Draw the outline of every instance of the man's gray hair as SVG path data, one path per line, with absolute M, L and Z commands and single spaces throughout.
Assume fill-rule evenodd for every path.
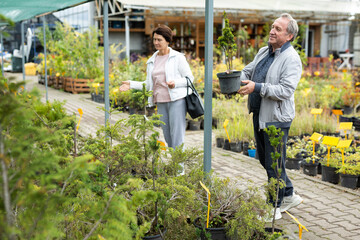
M 297 22 L 291 15 L 287 13 L 282 13 L 280 17 L 283 18 L 287 18 L 289 21 L 287 28 L 287 32 L 288 34 L 292 34 L 293 36 L 293 38 L 289 41 L 293 41 L 296 37 L 298 33 L 299 30 Z

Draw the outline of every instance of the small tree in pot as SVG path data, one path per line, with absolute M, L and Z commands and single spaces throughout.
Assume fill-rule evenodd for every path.
M 219 73 L 217 75 L 219 79 L 220 87 L 221 92 L 225 94 L 230 94 L 236 92 L 240 87 L 240 78 L 241 71 L 234 71 L 233 68 L 232 61 L 237 52 L 237 46 L 234 35 L 233 36 L 232 30 L 233 30 L 229 23 L 229 19 L 227 17 L 224 11 L 223 17 L 225 21 L 225 25 L 222 31 L 222 35 L 218 37 L 218 47 L 224 51 L 225 56 L 225 60 L 227 71 Z

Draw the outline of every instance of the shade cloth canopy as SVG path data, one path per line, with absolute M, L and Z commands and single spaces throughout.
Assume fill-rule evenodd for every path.
M 15 22 L 26 20 L 45 13 L 52 12 L 60 10 L 81 4 L 90 1 L 78 0 L 0 0 L 0 14 L 1 14 Z M 0 23 L 0 25 L 4 25 L 4 23 Z

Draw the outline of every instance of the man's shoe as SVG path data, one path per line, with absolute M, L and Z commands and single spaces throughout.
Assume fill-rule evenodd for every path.
M 280 208 L 276 208 L 275 219 L 276 220 L 278 220 L 282 218 L 282 214 L 281 213 Z M 274 208 L 272 208 L 270 214 L 271 215 L 267 218 L 265 218 L 265 222 L 272 222 L 273 220 L 274 212 Z
M 285 212 L 285 211 L 289 210 L 289 209 L 297 206 L 303 202 L 303 199 L 298 195 L 294 193 L 292 194 L 294 195 L 285 197 L 284 198 L 280 207 L 281 212 Z

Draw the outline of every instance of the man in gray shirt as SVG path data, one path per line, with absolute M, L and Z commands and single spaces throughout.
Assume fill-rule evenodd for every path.
M 238 93 L 242 95 L 248 95 L 248 110 L 253 113 L 254 136 L 256 140 L 257 152 L 260 162 L 265 169 L 269 180 L 276 177 L 275 171 L 272 167 L 272 162 L 271 153 L 275 150 L 270 146 L 269 138 L 264 129 L 271 125 L 281 129 L 284 133 L 283 140 L 283 152 L 282 156 L 278 161 L 278 165 L 282 165 L 281 178 L 287 186 L 280 189 L 278 197 L 277 208 L 272 210 L 276 212 L 275 219 L 281 219 L 281 213 L 300 204 L 304 200 L 299 196 L 294 193 L 293 186 L 286 173 L 285 167 L 286 151 L 286 143 L 291 123 L 295 116 L 294 92 L 301 77 L 302 69 L 302 65 L 299 55 L 290 43 L 296 36 L 298 32 L 298 26 L 296 21 L 288 14 L 284 13 L 279 18 L 275 20 L 271 27 L 268 46 L 260 49 L 254 60 L 243 69 L 241 76 L 242 84 L 247 84 L 239 89 Z M 275 200 L 270 197 L 269 202 L 275 206 Z

